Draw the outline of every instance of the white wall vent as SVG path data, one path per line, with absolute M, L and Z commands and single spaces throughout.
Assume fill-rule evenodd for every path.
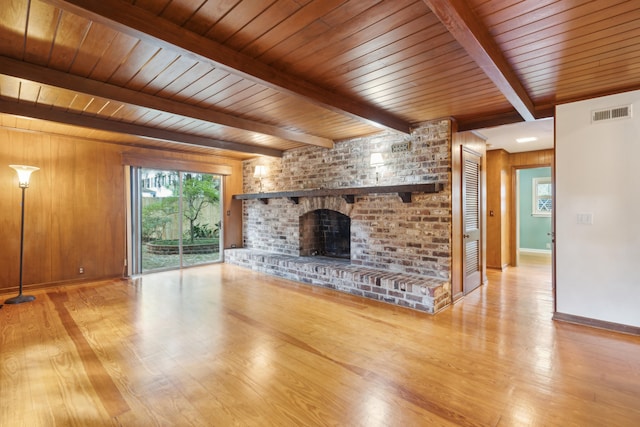
M 598 110 L 592 111 L 591 114 L 591 119 L 592 123 L 610 120 L 614 120 L 628 118 L 632 117 L 632 105 L 628 105 L 624 106 L 621 106 Z

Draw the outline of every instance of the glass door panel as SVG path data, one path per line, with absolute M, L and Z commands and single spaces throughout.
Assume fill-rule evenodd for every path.
M 220 200 L 220 193 L 221 183 L 220 176 L 208 174 L 185 172 L 182 176 L 182 209 L 183 265 L 188 266 L 219 261 L 220 256 L 221 211 Z
M 154 270 L 175 269 L 181 266 L 181 241 L 180 190 L 180 177 L 178 171 L 171 171 L 142 168 L 140 176 L 141 198 L 141 227 L 142 273 Z

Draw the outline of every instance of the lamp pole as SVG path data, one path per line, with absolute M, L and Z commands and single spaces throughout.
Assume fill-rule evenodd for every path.
M 21 213 L 20 255 L 19 286 L 19 295 L 15 297 L 5 300 L 5 304 L 18 304 L 35 300 L 35 296 L 23 295 L 23 260 L 24 238 L 24 222 L 25 200 L 25 192 L 29 185 L 29 180 L 31 173 L 40 169 L 36 167 L 19 165 L 8 165 L 17 171 L 19 180 L 19 186 L 22 190 Z

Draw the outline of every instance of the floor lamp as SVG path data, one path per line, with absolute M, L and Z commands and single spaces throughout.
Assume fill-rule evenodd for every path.
M 36 167 L 20 165 L 8 165 L 12 168 L 15 169 L 18 175 L 19 186 L 22 190 L 21 217 L 20 257 L 19 288 L 19 295 L 15 297 L 7 299 L 4 303 L 9 304 L 18 304 L 35 300 L 35 296 L 23 295 L 23 258 L 24 236 L 24 217 L 25 191 L 29 184 L 30 174 L 40 169 Z

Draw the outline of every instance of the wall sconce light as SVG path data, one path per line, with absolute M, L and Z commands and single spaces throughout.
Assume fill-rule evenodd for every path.
M 376 184 L 378 183 L 379 179 L 379 167 L 383 166 L 384 164 L 382 153 L 372 153 L 370 159 L 370 166 L 376 168 Z
M 260 192 L 263 192 L 263 185 L 262 180 L 267 174 L 267 170 L 266 166 L 262 165 L 256 165 L 255 168 L 254 173 L 254 177 L 255 177 L 259 178 L 260 182 Z
M 16 171 L 18 175 L 19 187 L 22 191 L 21 216 L 20 256 L 19 279 L 19 295 L 15 297 L 5 300 L 5 304 L 17 304 L 35 300 L 35 296 L 23 295 L 23 259 L 24 237 L 24 220 L 25 198 L 25 191 L 28 187 L 31 174 L 39 169 L 38 167 L 19 165 L 8 165 Z

